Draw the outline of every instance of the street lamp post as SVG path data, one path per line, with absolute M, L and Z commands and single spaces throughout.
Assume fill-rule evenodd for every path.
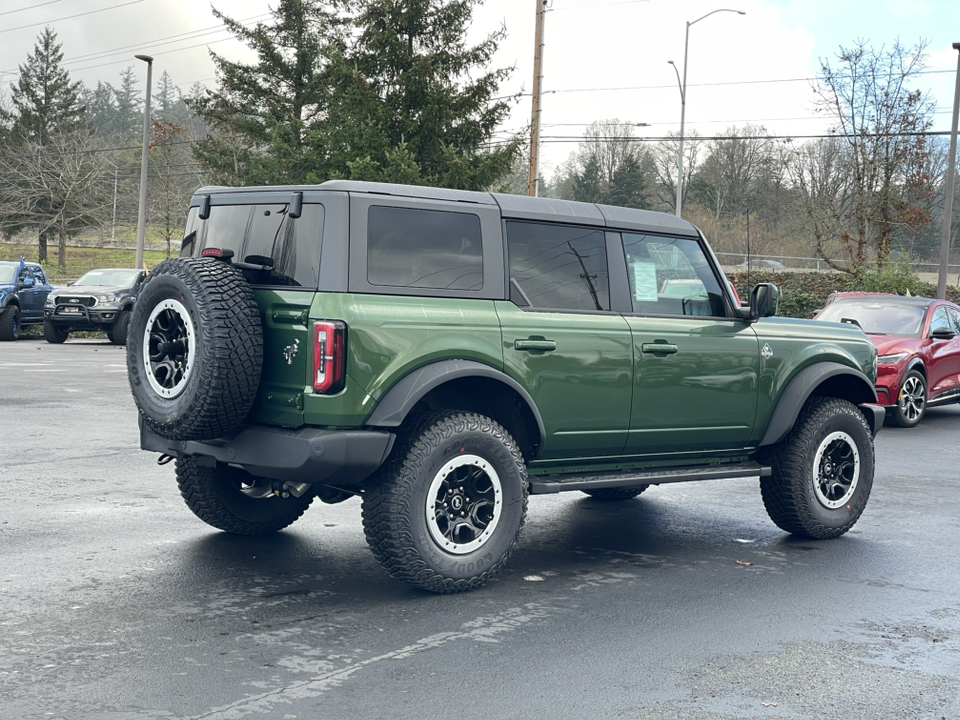
M 711 15 L 721 12 L 734 12 L 740 15 L 746 15 L 745 11 L 725 8 L 715 10 L 693 21 L 686 22 L 685 46 L 684 51 L 684 69 L 682 83 L 680 87 L 681 97 L 681 116 L 680 137 L 678 157 L 678 167 L 676 209 L 675 215 L 681 217 L 683 180 L 683 155 L 685 120 L 686 90 L 688 56 L 689 30 L 691 26 Z M 679 83 L 679 74 L 673 61 L 668 61 L 674 68 L 677 73 Z
M 960 121 L 960 56 L 958 56 L 958 63 L 950 140 L 945 188 L 945 203 L 942 230 L 942 239 L 940 265 L 938 276 L 938 298 L 946 299 L 946 280 L 949 257 L 952 221 L 954 186 L 956 171 L 956 156 L 958 132 L 958 121 Z M 955 43 L 951 46 L 956 50 L 960 51 L 960 43 Z
M 142 141 L 142 149 L 137 238 L 136 267 L 141 268 L 144 264 L 144 245 L 146 210 L 150 116 L 152 77 L 152 66 L 153 60 L 152 56 L 138 54 L 134 57 L 147 63 L 147 79 Z

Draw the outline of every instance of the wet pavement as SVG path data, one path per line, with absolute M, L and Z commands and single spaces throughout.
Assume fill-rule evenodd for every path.
M 793 540 L 768 521 L 754 478 L 655 487 L 633 501 L 605 503 L 577 493 L 533 497 L 521 545 L 504 572 L 478 592 L 441 597 L 406 587 L 387 577 L 365 545 L 357 499 L 333 507 L 318 502 L 290 529 L 269 538 L 236 538 L 211 529 L 191 514 L 177 492 L 172 465 L 156 466 L 156 455 L 139 451 L 135 409 L 127 386 L 124 349 L 99 340 L 71 340 L 59 347 L 35 339 L 0 344 L 0 474 L 6 481 L 0 528 L 0 719 L 21 720 L 404 718 L 638 718 L 692 720 L 739 718 L 960 718 L 960 443 L 960 406 L 936 409 L 914 430 L 886 427 L 877 438 L 877 475 L 872 497 L 858 526 L 837 541 Z

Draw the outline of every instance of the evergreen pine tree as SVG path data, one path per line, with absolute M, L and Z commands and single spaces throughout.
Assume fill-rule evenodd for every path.
M 142 111 L 142 102 L 140 98 L 140 93 L 137 87 L 138 82 L 132 65 L 121 72 L 120 81 L 120 87 L 114 89 L 116 101 L 116 112 L 114 130 L 123 140 L 130 140 L 142 133 L 143 116 Z
M 509 69 L 487 69 L 506 30 L 502 27 L 477 44 L 469 47 L 465 38 L 477 0 L 362 0 L 356 23 L 360 33 L 339 65 L 330 122 L 321 128 L 326 134 L 316 137 L 318 147 L 325 151 L 332 173 L 361 180 L 396 180 L 467 189 L 488 189 L 509 174 L 513 160 L 520 151 L 519 137 L 496 148 L 490 147 L 493 134 L 509 112 L 510 102 L 496 98 L 500 84 L 509 74 Z
M 67 131 L 77 128 L 82 122 L 84 110 L 80 100 L 80 82 L 70 82 L 69 74 L 61 65 L 63 55 L 60 44 L 56 42 L 56 32 L 48 26 L 39 36 L 33 52 L 29 55 L 25 64 L 19 66 L 20 75 L 16 83 L 12 85 L 12 101 L 15 118 L 14 132 L 24 139 L 46 145 L 52 133 L 59 131 Z
M 331 56 L 339 56 L 345 37 L 345 21 L 338 13 L 341 3 L 328 0 L 280 0 L 269 23 L 260 23 L 250 29 L 214 9 L 214 13 L 233 34 L 256 52 L 258 60 L 250 65 L 232 62 L 212 52 L 220 88 L 193 102 L 193 107 L 216 131 L 196 147 L 195 155 L 216 182 L 235 184 L 262 184 L 314 182 L 325 178 L 326 170 L 308 146 L 308 132 L 326 117 L 330 92 L 325 72 Z
M 92 90 L 85 90 L 83 94 L 83 100 L 86 108 L 87 120 L 98 134 L 108 134 L 112 132 L 116 124 L 116 106 L 114 90 L 110 84 L 98 81 L 96 88 Z
M 13 144 L 30 147 L 40 152 L 52 141 L 83 126 L 85 113 L 80 96 L 82 83 L 70 81 L 69 74 L 61 65 L 63 54 L 55 31 L 47 25 L 39 37 L 25 64 L 19 66 L 20 74 L 16 83 L 12 85 L 13 127 L 10 133 Z M 40 197 L 35 201 L 40 204 L 26 213 L 17 213 L 24 218 L 34 213 L 41 215 L 55 211 L 48 199 Z M 41 224 L 38 235 L 38 260 L 43 263 L 47 258 L 47 228 Z

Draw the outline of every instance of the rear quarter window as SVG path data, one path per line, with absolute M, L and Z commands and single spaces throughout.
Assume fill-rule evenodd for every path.
M 367 281 L 370 285 L 427 289 L 479 291 L 483 284 L 483 271 L 480 218 L 473 214 L 399 207 L 371 206 L 368 213 L 367 248 Z

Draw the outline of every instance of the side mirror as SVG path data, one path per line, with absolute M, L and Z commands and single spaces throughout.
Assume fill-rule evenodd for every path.
M 952 340 L 956 335 L 953 331 L 947 328 L 940 328 L 931 332 L 930 337 L 936 340 Z
M 753 321 L 763 317 L 776 316 L 780 292 L 777 286 L 772 283 L 760 283 L 751 291 L 750 300 L 749 311 L 747 316 L 749 320 Z
M 20 286 L 24 288 L 33 288 L 35 285 L 35 279 L 31 276 L 27 276 L 20 281 Z

